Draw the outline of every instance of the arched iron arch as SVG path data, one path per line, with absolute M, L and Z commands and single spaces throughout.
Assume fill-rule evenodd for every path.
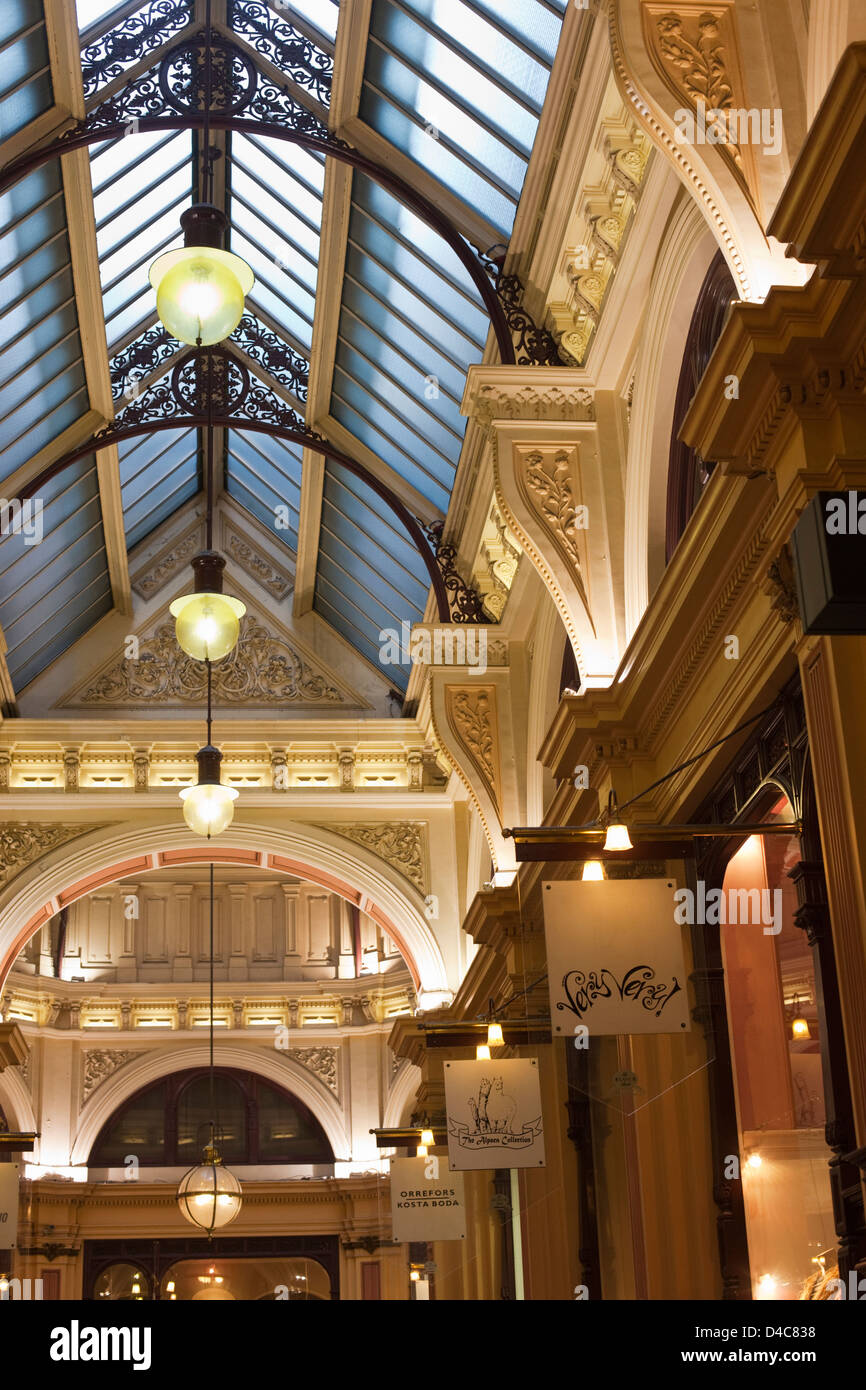
M 404 180 L 339 139 L 268 122 L 222 113 L 210 112 L 210 129 L 253 134 L 298 145 L 307 150 L 328 155 L 364 173 L 385 188 L 430 226 L 452 249 L 470 276 L 481 298 L 492 325 L 503 364 L 514 365 L 516 360 L 511 330 L 496 289 L 480 257 L 439 209 Z M 12 162 L 0 171 L 0 195 L 47 162 L 64 154 L 91 145 L 130 136 L 130 123 L 135 120 L 135 133 L 153 133 L 205 128 L 205 115 L 178 114 L 155 117 L 132 117 L 97 128 L 77 127 L 48 144 Z M 520 310 L 523 324 L 527 321 L 524 311 Z

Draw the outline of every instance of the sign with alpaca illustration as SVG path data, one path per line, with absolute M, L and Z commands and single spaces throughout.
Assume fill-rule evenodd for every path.
M 541 1098 L 537 1059 L 511 1059 L 507 1060 L 444 1062 L 444 1072 L 448 1133 L 449 1164 L 452 1170 L 534 1167 L 545 1165 Z
M 689 1030 L 690 1022 L 682 918 L 677 916 L 677 885 L 669 879 L 543 882 L 542 890 L 552 1033 L 585 1041 L 590 1036 L 681 1033 Z

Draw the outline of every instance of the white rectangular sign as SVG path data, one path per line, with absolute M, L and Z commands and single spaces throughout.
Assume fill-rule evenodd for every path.
M 591 1036 L 689 1032 L 690 1025 L 682 926 L 675 920 L 675 883 L 669 879 L 544 882 L 543 897 L 552 1032 L 559 1035 L 578 1034 L 584 1027 Z
M 20 1163 L 0 1163 L 0 1249 L 8 1250 L 15 1248 L 17 1237 Z
M 463 1239 L 466 1234 L 464 1180 L 461 1174 L 451 1172 L 447 1159 L 432 1155 L 426 1158 L 393 1158 L 390 1167 L 392 1223 L 394 1239 L 404 1242 Z
M 510 1059 L 506 1060 L 444 1062 L 444 1072 L 450 1167 L 455 1170 L 536 1167 L 545 1165 L 541 1099 L 537 1059 Z

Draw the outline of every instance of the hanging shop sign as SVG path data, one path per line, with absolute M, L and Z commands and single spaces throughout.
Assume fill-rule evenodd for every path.
M 537 1059 L 512 1059 L 508 1060 L 459 1061 L 446 1062 L 444 1066 L 449 1162 L 453 1170 L 536 1167 L 545 1165 L 541 1098 Z
M 0 1250 L 10 1250 L 15 1248 L 17 1239 L 19 1190 L 19 1181 L 20 1163 L 0 1163 Z
M 690 1029 L 683 937 L 684 928 L 676 918 L 675 884 L 672 880 L 633 880 L 548 882 L 542 884 L 552 1033 L 560 1035 L 591 1036 L 682 1033 Z
M 452 1172 L 447 1159 L 432 1154 L 428 1157 L 392 1158 L 390 1168 L 393 1239 L 403 1242 L 464 1239 L 466 1235 L 464 1180 L 461 1174 Z

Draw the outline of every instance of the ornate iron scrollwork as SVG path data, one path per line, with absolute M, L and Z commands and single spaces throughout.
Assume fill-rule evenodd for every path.
M 524 287 L 518 276 L 503 274 L 503 261 L 489 254 L 478 252 L 479 256 L 494 284 L 508 324 L 515 339 L 516 364 L 522 366 L 563 366 L 556 340 L 548 330 L 538 326 L 523 306 Z
M 239 116 L 248 106 L 258 84 L 258 73 L 251 59 L 236 45 L 220 38 L 211 38 L 210 43 L 205 32 L 199 32 L 173 47 L 164 57 L 158 66 L 158 83 L 167 106 L 183 113 L 196 113 L 205 109 L 205 92 L 210 81 L 211 109 Z
M 192 0 L 150 0 L 152 1 L 101 35 L 82 50 L 81 58 L 85 100 L 89 99 L 98 90 L 123 74 L 126 69 L 139 61 L 148 53 L 163 46 L 176 32 L 188 26 L 192 19 Z
M 275 333 L 266 327 L 253 314 L 245 313 L 230 339 L 250 358 L 265 368 L 270 375 L 293 394 L 301 403 L 307 400 L 309 369 L 308 361 Z
M 429 524 L 420 523 L 442 574 L 451 612 L 451 621 L 455 623 L 478 623 L 489 624 L 492 620 L 484 610 L 481 599 L 475 590 L 464 581 L 456 566 L 456 550 L 454 546 L 443 542 L 442 537 L 444 521 L 437 521 Z
M 301 416 L 278 397 L 270 388 L 251 377 L 246 367 L 232 354 L 221 347 L 207 350 L 191 349 L 184 352 L 172 371 L 136 396 L 120 413 L 114 426 L 109 425 L 101 434 L 110 434 L 113 428 L 127 429 L 151 422 L 160 423 L 183 418 L 204 421 L 211 415 L 221 420 L 254 421 L 301 432 L 311 448 L 328 444 L 323 436 L 307 428 Z
M 228 21 L 233 31 L 295 83 L 309 91 L 324 105 L 329 105 L 333 72 L 333 60 L 330 54 L 319 48 L 283 19 L 279 18 L 269 6 L 256 0 L 229 0 Z
M 172 358 L 179 350 L 179 343 L 170 336 L 165 328 L 159 323 L 146 331 L 113 357 L 110 363 L 110 371 L 113 395 L 116 400 L 124 396 L 130 400 L 138 395 L 138 383 L 151 374 L 160 366 Z

